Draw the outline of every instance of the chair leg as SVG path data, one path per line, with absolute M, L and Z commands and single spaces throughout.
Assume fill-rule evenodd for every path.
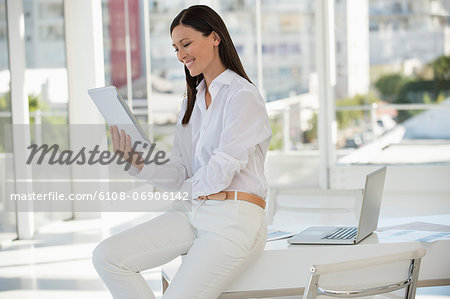
M 415 298 L 417 285 L 418 275 L 420 270 L 421 258 L 417 258 L 412 260 L 412 283 L 408 286 L 407 287 L 405 291 L 405 298 L 408 299 L 413 299 Z
M 162 285 L 162 293 L 164 294 L 169 285 L 169 284 L 165 277 L 163 276 L 165 275 L 161 275 Z

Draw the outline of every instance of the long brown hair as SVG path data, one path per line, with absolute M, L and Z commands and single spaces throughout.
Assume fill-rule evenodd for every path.
M 221 40 L 219 46 L 219 56 L 225 67 L 235 72 L 247 80 L 252 83 L 245 72 L 237 52 L 224 22 L 220 16 L 215 11 L 209 7 L 204 5 L 195 5 L 181 11 L 174 19 L 170 27 L 170 34 L 172 34 L 173 29 L 180 24 L 191 27 L 196 30 L 201 32 L 205 37 L 210 35 L 213 31 L 218 34 Z M 188 124 L 193 110 L 196 98 L 196 88 L 203 78 L 203 74 L 200 74 L 194 77 L 191 76 L 186 66 L 184 67 L 187 85 L 187 107 L 182 122 L 183 125 Z

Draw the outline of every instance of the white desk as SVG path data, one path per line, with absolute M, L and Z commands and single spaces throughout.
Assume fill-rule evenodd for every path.
M 415 242 L 398 242 L 380 239 L 378 234 L 374 233 L 358 245 L 289 245 L 286 239 L 268 242 L 260 258 L 247 268 L 244 272 L 237 276 L 232 284 L 227 289 L 220 298 L 244 298 L 248 296 L 261 297 L 297 295 L 302 294 L 309 279 L 309 269 L 314 264 L 329 263 L 380 255 L 384 255 L 414 249 L 420 247 L 426 248 L 427 252 L 422 261 L 419 276 L 418 286 L 450 285 L 450 240 L 440 240 L 433 243 Z M 182 260 L 178 259 L 167 266 L 163 267 L 162 276 L 170 281 Z M 392 223 L 400 224 L 396 220 Z

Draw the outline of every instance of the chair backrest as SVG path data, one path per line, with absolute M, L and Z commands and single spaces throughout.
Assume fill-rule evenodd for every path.
M 310 280 L 303 297 L 305 299 L 313 299 L 317 297 L 333 297 L 350 298 L 368 296 L 393 292 L 405 288 L 404 298 L 411 299 L 415 297 L 416 288 L 421 259 L 426 253 L 425 249 L 420 248 L 415 250 L 388 255 L 368 258 L 337 263 L 317 265 L 312 266 Z

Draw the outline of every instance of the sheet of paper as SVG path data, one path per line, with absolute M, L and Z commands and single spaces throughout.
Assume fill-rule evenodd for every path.
M 416 221 L 417 222 L 412 222 L 404 224 L 386 227 L 378 228 L 377 231 L 382 231 L 394 229 L 399 230 L 413 230 L 428 231 L 449 232 L 450 232 L 450 226 L 441 224 L 429 223 L 428 222 Z
M 450 239 L 450 232 L 425 231 L 415 230 L 406 230 L 391 229 L 376 233 L 379 238 L 390 239 L 405 241 L 433 242 L 439 240 Z

